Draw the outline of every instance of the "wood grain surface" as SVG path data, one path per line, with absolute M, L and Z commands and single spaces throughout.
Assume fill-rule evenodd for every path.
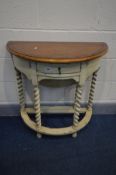
M 107 52 L 108 48 L 107 44 L 103 42 L 42 42 L 24 41 L 9 41 L 7 44 L 7 48 L 10 53 L 21 58 L 38 62 L 55 63 L 70 63 L 86 61 L 91 60 L 98 58 L 102 56 Z

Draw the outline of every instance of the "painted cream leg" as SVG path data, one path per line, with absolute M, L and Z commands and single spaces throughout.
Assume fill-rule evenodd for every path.
M 88 107 L 88 108 L 92 108 L 94 95 L 96 82 L 97 76 L 97 74 L 98 70 L 94 72 L 92 78 L 90 90 L 89 96 Z
M 40 103 L 40 94 L 38 85 L 34 85 L 34 105 L 35 113 L 35 117 L 37 128 L 41 127 L 41 116 Z M 43 136 L 38 132 L 37 133 L 37 137 L 40 138 Z
M 80 110 L 80 108 L 81 110 L 80 105 L 82 94 L 82 85 L 81 87 L 78 83 L 76 86 L 75 97 L 74 111 L 73 125 L 75 127 L 79 126 L 78 125 L 79 120 Z M 73 133 L 72 136 L 73 137 L 75 138 L 77 136 L 77 132 L 75 133 Z
M 16 73 L 17 85 L 18 91 L 19 101 L 21 108 L 24 108 L 25 106 L 25 100 L 24 93 L 23 84 L 21 72 L 16 69 L 15 68 Z

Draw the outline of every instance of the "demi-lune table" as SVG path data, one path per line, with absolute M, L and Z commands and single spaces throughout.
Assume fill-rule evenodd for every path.
M 78 131 L 87 125 L 91 118 L 92 114 L 92 109 L 93 99 L 95 88 L 97 73 L 100 67 L 100 61 L 103 55 L 105 55 L 108 49 L 107 43 L 101 42 L 43 42 L 21 41 L 9 41 L 7 44 L 7 48 L 11 55 L 13 60 L 14 66 L 16 73 L 18 90 L 19 96 L 19 100 L 21 108 L 21 116 L 23 120 L 26 124 L 28 126 L 32 129 L 37 132 L 37 136 L 40 138 L 42 134 L 53 135 L 57 136 L 60 135 L 65 135 L 72 134 L 73 137 L 76 137 Z M 50 80 L 60 80 L 64 81 L 72 80 L 76 83 L 76 88 L 73 108 L 73 122 L 71 126 L 60 128 L 52 128 L 44 126 L 41 122 L 41 112 L 42 108 L 40 105 L 40 91 L 39 86 L 40 82 L 45 79 Z M 27 76 L 27 79 L 31 80 L 33 87 L 34 101 L 33 99 L 34 108 L 27 108 L 25 105 L 25 91 L 23 83 L 24 83 L 23 75 Z M 82 89 L 85 82 L 90 76 L 92 76 L 90 89 L 88 93 L 89 95 L 88 103 L 86 108 L 81 108 L 80 104 L 82 95 Z M 29 115 L 31 113 L 35 113 L 35 120 L 32 120 Z M 80 113 L 85 113 L 84 117 L 80 120 Z

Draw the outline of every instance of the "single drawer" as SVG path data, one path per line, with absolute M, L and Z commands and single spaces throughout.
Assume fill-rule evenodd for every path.
M 80 63 L 63 64 L 50 64 L 42 63 L 38 63 L 37 66 L 38 73 L 39 72 L 47 74 L 69 74 L 73 73 L 71 74 L 75 73 L 79 73 L 80 71 Z

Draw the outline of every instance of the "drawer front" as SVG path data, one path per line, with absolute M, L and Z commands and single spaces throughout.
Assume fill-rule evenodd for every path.
M 65 74 L 72 73 L 76 73 L 80 72 L 80 63 L 76 64 L 78 63 L 74 64 L 75 63 L 71 64 L 68 64 L 61 67 L 60 66 L 61 70 L 61 73 L 67 73 Z
M 37 68 L 38 72 L 44 73 L 47 74 L 64 74 L 79 73 L 80 71 L 80 63 L 66 64 L 48 64 L 44 63 L 46 64 L 40 63 L 38 63 Z

